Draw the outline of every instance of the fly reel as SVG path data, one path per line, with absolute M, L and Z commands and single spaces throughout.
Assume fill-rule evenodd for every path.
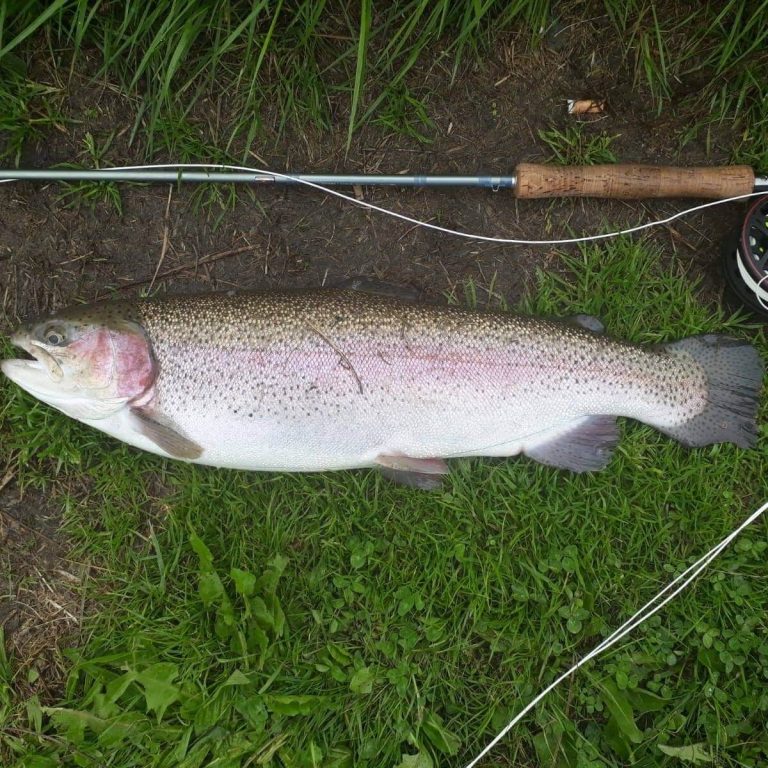
M 723 272 L 728 287 L 735 298 L 748 309 L 763 320 L 768 321 L 768 195 L 757 199 L 749 209 L 742 228 L 725 241 L 723 248 Z

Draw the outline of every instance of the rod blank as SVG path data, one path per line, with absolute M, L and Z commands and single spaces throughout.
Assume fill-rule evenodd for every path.
M 177 170 L 138 170 L 132 171 L 117 169 L 89 170 L 55 169 L 0 169 L 0 181 L 59 181 L 63 182 L 84 181 L 109 181 L 151 183 L 219 183 L 295 185 L 308 182 L 324 186 L 350 186 L 359 185 L 425 187 L 474 187 L 494 189 L 514 189 L 516 184 L 515 176 L 439 176 L 417 175 L 346 175 L 324 174 L 288 174 L 276 176 L 266 173 L 231 171 Z

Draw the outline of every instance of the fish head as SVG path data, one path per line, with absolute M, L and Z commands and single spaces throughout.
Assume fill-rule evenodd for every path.
M 156 366 L 149 339 L 139 323 L 125 311 L 121 311 L 121 301 L 86 307 L 73 307 L 21 325 L 10 337 L 12 344 L 27 353 L 28 358 L 5 360 L 0 363 L 1 371 L 19 386 L 40 400 L 79 420 L 99 419 L 112 415 L 128 404 L 142 404 L 150 399 L 156 375 Z

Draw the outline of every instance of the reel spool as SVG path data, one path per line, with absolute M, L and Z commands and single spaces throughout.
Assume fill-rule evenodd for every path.
M 761 319 L 768 322 L 768 195 L 757 199 L 748 211 L 746 218 L 740 230 L 727 240 L 723 248 L 723 272 L 728 287 L 737 300 Z

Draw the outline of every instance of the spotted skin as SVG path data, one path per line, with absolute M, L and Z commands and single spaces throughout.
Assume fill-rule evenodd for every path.
M 156 369 L 153 385 L 141 395 L 141 408 L 157 414 L 202 448 L 198 463 L 258 470 L 313 471 L 377 465 L 383 456 L 405 456 L 417 459 L 478 455 L 507 456 L 528 451 L 539 460 L 577 470 L 598 468 L 606 463 L 617 436 L 608 417 L 624 416 L 648 423 L 692 445 L 729 441 L 748 447 L 755 439 L 755 412 L 763 368 L 751 346 L 717 337 L 702 354 L 698 338 L 663 347 L 646 348 L 611 339 L 575 325 L 515 315 L 417 304 L 363 292 L 327 289 L 314 291 L 195 295 L 76 307 L 56 315 L 80 326 L 135 324 L 144 332 Z M 166 452 L 132 428 L 124 410 L 92 424 L 127 442 L 161 454 Z M 722 383 L 712 371 L 724 365 L 730 372 Z M 691 437 L 689 426 L 698 423 L 698 432 Z

